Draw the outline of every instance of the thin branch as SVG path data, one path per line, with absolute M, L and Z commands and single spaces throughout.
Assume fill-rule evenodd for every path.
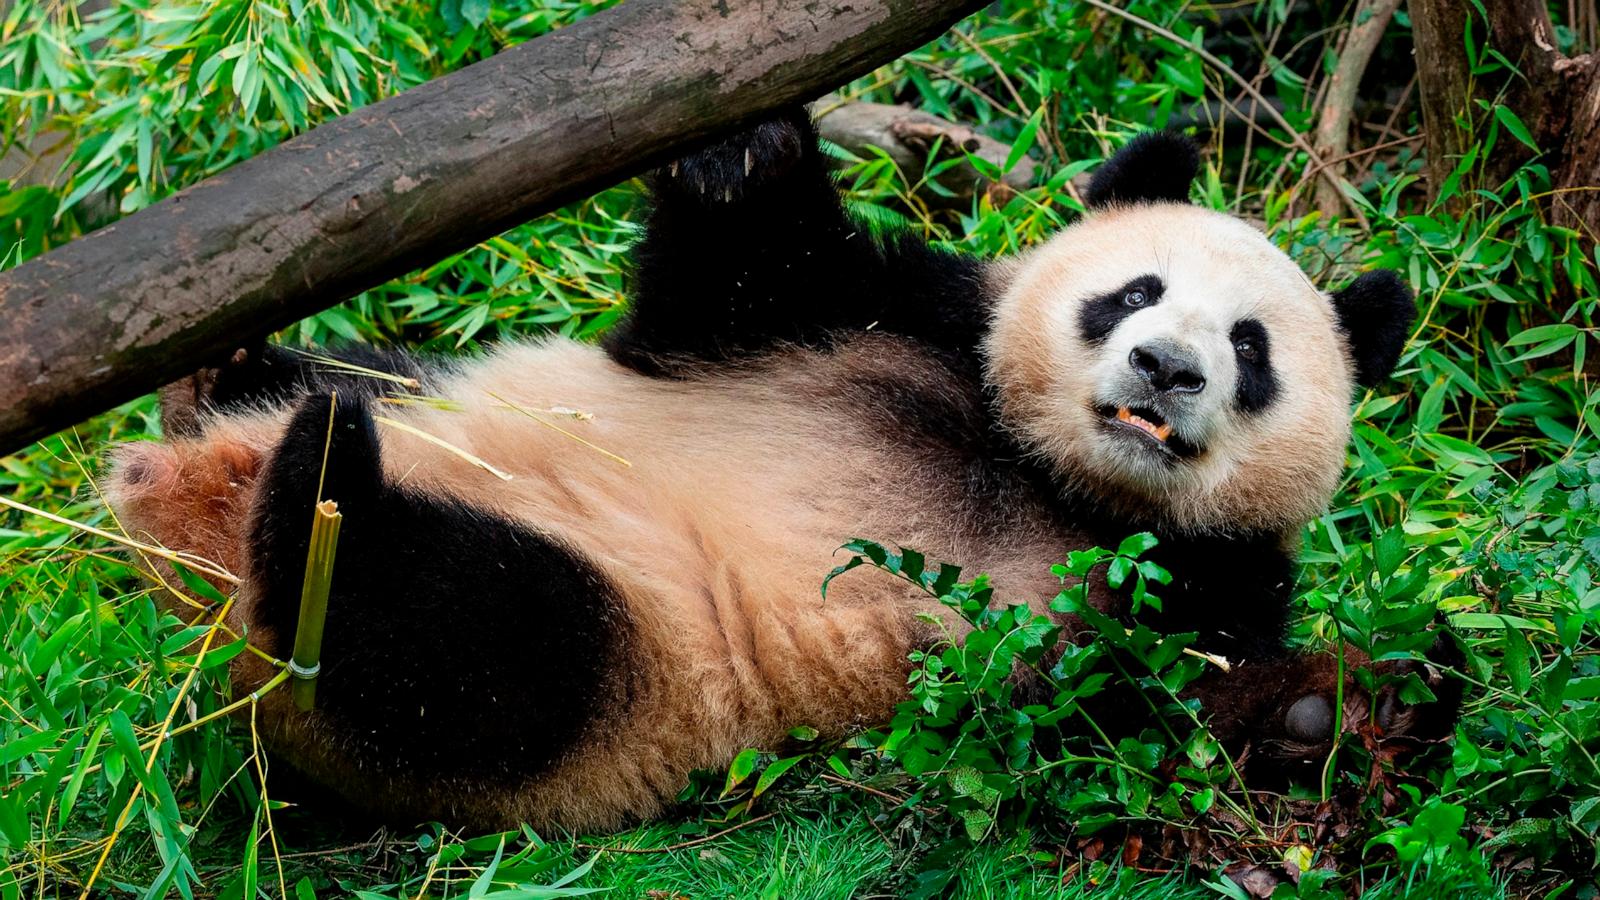
M 905 803 L 908 798 L 898 797 L 885 791 L 841 777 L 827 773 L 820 774 L 821 780 L 862 791 L 898 805 Z
M 1425 133 L 1418 133 L 1342 154 L 1324 161 L 1320 166 L 1326 166 L 1374 154 L 1395 147 L 1423 140 L 1427 137 Z M 1313 166 L 1306 171 L 1291 189 L 1291 193 L 1298 192 L 1305 183 L 1317 175 L 1319 168 Z
M 1348 150 L 1351 121 L 1361 81 L 1370 61 L 1401 0 L 1359 0 L 1337 64 L 1330 78 L 1327 94 L 1320 113 L 1315 144 L 1326 160 L 1318 171 L 1326 171 L 1343 181 L 1343 166 L 1339 163 Z M 1316 205 L 1325 216 L 1332 217 L 1345 199 L 1338 185 L 1325 180 L 1316 191 Z

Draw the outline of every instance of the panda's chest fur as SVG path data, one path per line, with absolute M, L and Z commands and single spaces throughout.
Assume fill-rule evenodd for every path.
M 632 599 L 652 607 L 736 611 L 740 606 L 779 618 L 804 615 L 806 607 L 824 602 L 818 589 L 842 542 L 859 537 L 910 547 L 994 576 L 997 584 L 1038 603 L 1057 588 L 1048 570 L 1067 540 L 1030 481 L 992 458 L 986 405 L 976 378 L 957 373 L 910 341 L 869 335 L 828 351 L 792 350 L 743 368 L 681 380 L 649 378 L 620 367 L 594 347 L 560 340 L 512 346 L 441 380 L 437 390 L 450 407 L 405 406 L 385 414 L 467 452 L 511 477 L 506 480 L 401 428 L 382 429 L 385 468 L 390 478 L 412 488 L 464 501 L 559 538 L 593 559 Z M 839 581 L 826 602 L 848 605 L 910 595 L 892 580 L 863 573 Z

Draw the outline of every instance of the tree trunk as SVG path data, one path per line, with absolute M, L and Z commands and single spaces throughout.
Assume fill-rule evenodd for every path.
M 617 7 L 340 118 L 0 276 L 0 454 L 194 371 L 240 344 L 680 154 L 692 146 L 780 106 L 802 103 L 922 45 L 983 4 L 977 0 L 632 0 Z
M 1330 77 L 1327 93 L 1319 119 L 1315 142 L 1319 154 L 1335 175 L 1344 178 L 1345 163 L 1341 161 L 1348 155 L 1351 120 L 1361 81 L 1370 60 L 1399 5 L 1400 0 L 1358 0 L 1351 28 L 1346 37 L 1336 66 Z M 1333 219 L 1342 211 L 1344 201 L 1334 183 L 1327 179 L 1318 179 L 1316 193 L 1316 205 L 1326 218 Z
M 1585 231 L 1592 242 L 1600 229 L 1600 129 L 1600 89 L 1595 85 L 1596 54 L 1567 58 L 1556 49 L 1553 25 L 1543 0 L 1485 0 L 1486 19 L 1459 0 L 1407 0 L 1414 34 L 1420 97 L 1427 137 L 1429 191 L 1435 196 L 1473 140 L 1472 122 L 1485 122 L 1498 102 L 1514 112 L 1528 128 L 1551 170 L 1556 190 L 1548 208 L 1555 222 Z M 1536 153 L 1504 128 L 1490 158 L 1479 162 L 1478 179 L 1466 178 L 1463 183 L 1495 190 Z M 1470 16 L 1474 43 L 1486 33 L 1488 45 L 1517 68 L 1474 78 L 1464 39 Z
M 1554 69 L 1566 82 L 1566 90 L 1571 119 L 1566 123 L 1562 165 L 1555 171 L 1554 187 L 1557 192 L 1551 201 L 1553 220 L 1556 224 L 1575 229 L 1586 235 L 1590 245 L 1600 244 L 1600 61 L 1594 51 L 1584 56 L 1556 61 Z

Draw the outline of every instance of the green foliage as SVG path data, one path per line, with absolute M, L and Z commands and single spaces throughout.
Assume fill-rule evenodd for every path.
M 1136 582 L 1131 591 L 1155 607 L 1160 602 L 1146 590 L 1147 582 L 1167 583 L 1171 576 L 1154 564 L 1137 558 L 1157 544 L 1153 535 L 1139 534 L 1126 539 L 1115 552 L 1093 547 L 1069 552 L 1067 564 L 1054 567 L 1065 588 L 1049 605 L 1054 612 L 1075 614 L 1087 624 L 1094 639 L 1068 642 L 1051 618 L 1024 605 L 997 603 L 984 575 L 963 583 L 956 565 L 930 566 L 921 554 L 858 539 L 845 545 L 852 558 L 829 574 L 827 581 L 866 562 L 908 581 L 952 611 L 965 628 L 952 631 L 942 617 L 927 615 L 928 623 L 944 629 L 945 638 L 932 648 L 911 653 L 910 699 L 901 704 L 879 744 L 885 755 L 920 783 L 913 801 L 936 805 L 951 815 L 968 841 L 977 842 L 1030 823 L 1049 828 L 1053 822 L 1067 823 L 1080 836 L 1119 822 L 1173 823 L 1210 810 L 1232 773 L 1231 764 L 1176 694 L 1200 673 L 1201 661 L 1182 655 L 1191 635 L 1163 638 L 1142 625 L 1129 629 L 1088 605 L 1087 585 L 1101 567 L 1108 583 Z M 1151 727 L 1114 741 L 1096 720 L 1094 710 L 1140 699 L 1151 705 Z M 942 888 L 953 869 L 934 869 L 924 873 L 919 896 Z M 1103 698 L 1114 679 L 1130 688 L 1120 696 Z M 1176 762 L 1175 777 L 1158 777 L 1156 773 L 1169 758 Z
M 496 4 L 475 0 L 443 4 L 297 0 L 114 2 L 93 13 L 69 3 L 23 0 L 9 6 L 0 34 L 0 147 L 25 161 L 24 177 L 0 186 L 0 264 L 15 264 L 115 217 L 129 213 L 320 123 L 584 17 L 609 3 L 568 0 Z M 304 321 L 296 329 L 300 341 L 388 339 L 447 349 L 481 338 L 549 329 L 582 336 L 616 318 L 620 296 L 619 254 L 630 238 L 625 219 L 636 193 L 625 187 L 529 225 Z

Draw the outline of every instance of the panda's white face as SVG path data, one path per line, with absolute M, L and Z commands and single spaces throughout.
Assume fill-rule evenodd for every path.
M 1189 530 L 1264 529 L 1287 534 L 1319 514 L 1338 485 L 1349 431 L 1352 366 L 1331 304 L 1290 260 L 1254 228 L 1231 217 L 1182 203 L 1145 203 L 1100 211 L 1002 268 L 1004 287 L 986 349 L 992 383 L 999 389 L 1006 423 L 1071 482 L 1125 512 Z

